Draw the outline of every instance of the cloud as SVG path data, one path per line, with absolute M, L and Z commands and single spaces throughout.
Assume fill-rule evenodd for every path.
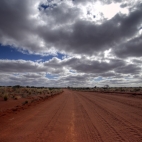
M 119 45 L 117 48 L 116 47 L 114 51 L 113 51 L 115 55 L 122 58 L 135 57 L 140 57 L 142 56 L 141 52 L 142 54 L 142 47 L 141 49 L 142 45 L 142 37 L 141 35 L 137 37 L 135 37 L 132 39 Z
M 138 75 L 141 76 L 141 68 L 140 61 L 142 50 L 141 48 L 142 44 L 142 37 L 140 33 L 142 20 L 142 4 L 138 0 L 134 2 L 130 1 L 115 0 L 93 1 L 94 2 L 83 0 L 66 1 L 26 0 L 0 0 L 0 44 L 5 45 L 9 45 L 23 53 L 45 55 L 61 53 L 67 55 L 67 58 L 60 59 L 55 57 L 47 61 L 39 60 L 35 61 L 17 60 L 0 60 L 1 84 L 21 84 L 19 83 L 33 85 L 36 83 L 38 85 L 45 85 L 43 84 L 62 86 L 69 84 L 70 85 L 82 85 L 94 86 L 94 78 L 101 77 L 101 80 L 97 80 L 100 84 L 109 83 L 120 83 L 122 80 L 122 84 L 127 82 L 125 78 L 128 75 L 134 76 Z M 102 6 L 107 6 L 111 4 L 117 5 L 118 9 L 112 17 L 108 19 L 102 11 L 97 12 L 95 5 L 99 3 Z M 48 78 L 47 74 L 58 77 Z M 140 80 L 132 78 L 133 83 Z
M 67 4 L 69 3 L 58 3 L 60 4 L 55 4 L 49 5 L 48 3 L 48 8 L 44 9 L 43 8 L 40 14 L 40 15 L 43 19 L 42 20 L 48 23 L 53 24 L 52 27 L 53 25 L 58 26 L 60 26 L 72 23 L 74 21 L 78 18 L 79 18 L 80 13 L 81 14 L 79 9 L 70 5 Z
M 37 12 L 35 5 L 37 1 L 33 1 L 24 0 L 26 1 L 18 0 L 14 0 L 10 1 L 6 0 L 2 0 L 1 2 L 0 0 L 0 40 L 1 44 L 6 45 L 10 45 L 14 47 L 19 48 L 24 50 L 33 51 L 37 50 L 38 48 L 37 44 L 38 36 L 39 35 L 35 34 L 35 27 L 38 25 L 37 20 L 34 19 L 36 18 L 32 18 Z
M 118 43 L 120 43 L 124 40 L 128 39 L 134 36 L 138 31 L 138 27 L 142 20 L 141 10 L 141 6 L 137 6 L 135 10 L 130 11 L 129 15 L 119 14 L 121 13 L 116 14 L 112 19 L 108 20 L 103 20 L 101 24 L 98 24 L 82 17 L 83 11 L 82 7 L 73 5 L 73 4 L 66 2 L 56 2 L 51 9 L 49 6 L 45 9 L 39 10 L 39 6 L 46 1 L 27 1 L 29 0 L 21 1 L 16 1 L 18 0 L 8 2 L 7 0 L 2 0 L 0 3 L 0 20 L 0 40 L 1 44 L 7 45 L 8 44 L 20 49 L 29 51 L 29 53 L 40 54 L 45 54 L 43 53 L 51 54 L 55 54 L 56 52 L 60 52 L 68 54 L 80 54 L 89 55 L 98 54 L 98 52 L 103 52 L 111 47 L 112 49 Z
M 141 67 L 139 64 L 135 64 L 135 62 L 137 62 L 141 60 L 132 59 L 133 64 L 120 59 L 110 59 L 104 60 L 107 58 L 103 58 L 100 61 L 89 58 L 88 57 L 88 56 L 78 58 L 74 57 L 70 57 L 62 59 L 55 57 L 47 61 L 41 62 L 36 61 L 16 60 L 0 60 L 1 75 L 1 79 L 0 84 L 10 85 L 10 84 L 14 85 L 16 84 L 34 86 L 35 83 L 38 86 L 67 86 L 65 85 L 74 86 L 94 86 L 95 83 L 98 87 L 98 85 L 102 85 L 106 83 L 105 79 L 106 80 L 109 80 L 113 82 L 113 80 L 117 80 L 121 78 L 123 80 L 127 80 L 124 78 L 128 75 L 134 76 L 139 75 L 140 75 L 141 71 Z M 94 79 L 100 76 L 102 80 L 98 79 L 96 80 Z M 116 81 L 116 83 L 118 82 L 120 81 Z
M 114 2 L 117 3 L 118 1 L 118 3 L 123 1 L 122 0 L 102 0 L 101 2 L 104 4 L 109 4 Z M 88 2 L 88 0 L 72 0 L 74 4 L 87 4 Z M 100 0 L 95 0 L 95 2 L 96 2 Z M 92 1 L 92 3 L 93 3 L 93 2 Z
M 95 53 L 104 51 L 114 46 L 119 42 L 120 43 L 125 40 L 136 34 L 139 30 L 137 28 L 142 20 L 141 12 L 142 12 L 141 10 L 135 10 L 137 11 L 133 12 L 128 16 L 126 16 L 118 14 L 110 20 L 107 21 L 100 25 L 95 24 L 90 21 L 82 20 L 81 19 L 76 21 L 70 28 L 72 29 L 71 31 L 66 29 L 66 26 L 64 29 L 48 30 L 38 30 L 41 31 L 41 37 L 43 37 L 45 43 L 49 43 L 51 47 L 52 46 L 57 47 L 62 51 L 77 54 L 85 54 L 92 55 Z M 46 28 L 41 27 L 44 29 Z
M 135 59 L 131 60 L 135 63 L 140 64 L 142 63 L 142 59 L 141 58 L 139 59 Z
M 0 60 L 0 68 L 1 68 L 0 72 L 40 72 L 45 71 L 45 70 L 41 64 L 36 62 L 31 61 L 19 60 Z
M 41 77 L 47 75 L 44 73 L 27 73 L 29 74 L 24 74 L 23 77 L 32 79 L 41 78 Z
M 109 60 L 109 62 L 103 61 L 90 60 L 84 57 L 85 58 L 73 58 L 75 57 L 66 58 L 62 60 L 56 57 L 44 62 L 39 62 L 20 60 L 0 60 L 0 64 L 1 72 L 20 72 L 22 73 L 27 72 L 31 72 L 33 76 L 29 75 L 29 74 L 25 76 L 34 77 L 36 78 L 33 73 L 47 72 L 53 74 L 57 74 L 62 75 L 70 73 L 79 74 L 83 73 L 88 74 L 95 74 L 99 75 L 100 74 L 104 74 L 105 76 L 111 74 L 114 75 L 114 73 L 112 74 L 112 71 L 115 71 L 117 73 L 130 73 L 134 74 L 139 72 L 141 68 L 134 64 L 125 63 L 123 60 L 113 59 Z
M 139 74 L 141 71 L 141 67 L 138 66 L 134 64 L 130 64 L 116 69 L 114 70 L 118 73 L 129 74 Z
M 50 60 L 45 62 L 44 65 L 45 66 L 55 68 L 58 70 L 58 68 L 63 68 L 63 67 L 71 70 L 75 70 L 76 72 L 83 73 L 102 73 L 112 70 L 116 68 L 120 68 L 120 67 L 125 65 L 125 62 L 121 61 L 123 60 L 118 60 L 114 59 L 110 60 L 110 62 L 108 63 L 105 61 L 90 60 L 84 57 L 85 58 L 69 58 L 62 60 L 55 57 L 54 58 Z
M 20 73 L 20 74 L 16 76 L 12 75 L 11 74 L 8 78 L 7 76 L 5 81 L 1 81 L 0 84 L 1 85 L 7 85 L 11 86 L 14 85 L 18 85 L 16 84 L 23 86 L 46 86 L 44 85 L 48 86 L 47 83 L 48 85 L 49 81 L 46 77 L 42 76 L 33 78 L 25 76 L 25 75 Z M 38 75 L 39 74 L 35 75 L 38 76 Z

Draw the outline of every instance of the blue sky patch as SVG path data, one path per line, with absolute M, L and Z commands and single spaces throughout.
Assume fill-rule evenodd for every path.
M 48 8 L 50 6 L 48 5 L 41 4 L 40 7 L 42 7 L 44 10 Z
M 95 78 L 95 81 L 99 81 L 103 80 L 102 77 L 98 76 L 100 77 Z
M 26 53 L 28 54 L 25 54 L 19 51 L 15 48 L 13 48 L 10 46 L 6 46 L 0 45 L 0 59 L 16 60 L 22 59 L 25 60 L 29 60 L 36 61 L 40 60 L 44 61 L 42 62 L 47 61 L 53 58 L 54 57 L 56 56 L 54 55 L 55 56 L 51 55 L 45 56 L 30 54 Z M 62 59 L 64 56 L 64 54 L 57 53 L 56 57 L 60 59 Z
M 76 71 L 74 70 L 70 70 L 71 73 L 76 73 Z
M 41 4 L 39 7 L 39 10 L 43 9 L 46 10 L 47 8 L 52 9 L 57 6 L 56 2 L 55 4 L 47 4 L 49 5 L 45 4 Z
M 49 79 L 57 79 L 59 76 L 58 75 L 46 74 L 46 77 Z

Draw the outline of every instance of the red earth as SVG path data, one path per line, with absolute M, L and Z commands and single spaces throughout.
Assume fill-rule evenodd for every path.
M 18 100 L 16 103 L 19 101 L 19 106 L 14 110 L 10 109 L 2 109 L 12 102 L 8 101 L 0 104 L 2 111 L 0 117 L 0 142 L 119 142 L 142 142 L 142 99 L 136 96 L 126 94 L 120 95 L 115 93 L 111 94 L 91 92 L 84 92 L 65 90 L 62 94 L 54 96 L 53 98 L 43 99 L 34 103 L 23 105 L 25 106 L 20 106 L 21 102 Z

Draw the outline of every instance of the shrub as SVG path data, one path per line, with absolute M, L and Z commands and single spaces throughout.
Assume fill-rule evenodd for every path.
M 8 95 L 6 93 L 3 97 L 4 101 L 7 101 L 8 99 Z
M 28 103 L 27 99 L 24 103 L 23 101 L 23 105 L 28 104 Z
M 140 91 L 140 88 L 135 88 L 134 91 L 136 92 Z

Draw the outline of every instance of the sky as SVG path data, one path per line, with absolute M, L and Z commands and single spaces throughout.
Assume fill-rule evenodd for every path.
M 108 85 L 111 87 L 137 87 L 142 86 L 142 0 L 70 0 L 4 0 L 0 0 L 0 86 L 11 86 L 15 85 L 30 86 L 61 87 L 65 87 L 69 86 L 74 87 L 92 87 L 96 86 L 101 87 Z

